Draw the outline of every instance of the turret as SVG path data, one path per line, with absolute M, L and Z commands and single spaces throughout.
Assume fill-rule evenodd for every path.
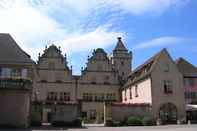
M 131 71 L 132 67 L 131 66 L 132 56 L 132 52 L 128 52 L 127 48 L 124 45 L 121 39 L 121 37 L 116 38 L 118 39 L 118 41 L 113 51 L 112 62 L 113 66 L 114 64 L 114 69 L 118 72 L 119 78 L 122 78 L 120 79 L 125 80 L 128 75 Z

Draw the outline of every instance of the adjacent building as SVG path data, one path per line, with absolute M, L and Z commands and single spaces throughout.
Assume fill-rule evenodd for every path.
M 183 58 L 179 58 L 176 62 L 179 69 L 183 76 L 184 91 L 185 97 L 186 106 L 187 116 L 187 120 L 190 120 L 195 123 L 197 122 L 197 68 L 193 65 L 187 61 Z
M 1 32 L 0 37 L 0 101 L 1 105 L 0 112 L 0 126 L 22 127 L 27 127 L 29 126 L 30 118 L 30 102 L 32 86 L 33 76 L 33 66 L 34 62 L 30 59 L 30 56 L 21 49 L 14 40 L 9 34 L 2 34 Z
M 183 80 L 185 92 L 185 99 L 187 104 L 197 104 L 197 68 L 193 65 L 184 59 L 183 58 L 179 58 L 176 62 L 179 69 L 183 76 Z
M 156 119 L 161 121 L 163 123 L 176 123 L 178 119 L 179 120 L 184 120 L 185 118 L 185 109 L 184 92 L 183 83 L 182 85 L 183 78 L 176 64 L 172 59 L 166 49 L 164 49 L 158 53 L 141 65 L 131 72 L 125 85 L 123 86 L 122 91 L 122 101 L 123 103 L 132 104 L 146 104 L 151 106 L 151 116 Z

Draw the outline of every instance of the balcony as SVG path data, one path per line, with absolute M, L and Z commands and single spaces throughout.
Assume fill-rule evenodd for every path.
M 19 89 L 28 90 L 32 88 L 32 82 L 31 80 L 23 79 L 16 79 L 8 78 L 4 78 L 2 79 L 1 77 L 0 82 L 0 89 Z

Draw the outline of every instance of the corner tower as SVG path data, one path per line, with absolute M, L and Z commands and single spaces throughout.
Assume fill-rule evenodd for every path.
M 116 38 L 118 39 L 118 41 L 114 50 L 113 49 L 112 64 L 113 64 L 115 69 L 118 73 L 119 78 L 122 78 L 120 79 L 125 80 L 128 75 L 131 71 L 132 67 L 131 66 L 132 56 L 132 52 L 128 52 L 127 48 L 124 45 L 121 39 L 121 37 Z

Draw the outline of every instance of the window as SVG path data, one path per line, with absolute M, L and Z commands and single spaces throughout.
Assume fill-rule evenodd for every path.
M 104 101 L 104 93 L 98 93 L 96 94 L 95 95 L 95 101 Z
M 57 99 L 57 92 L 48 92 L 47 96 L 47 100 L 51 100 L 54 101 L 52 100 L 56 101 Z
M 70 92 L 64 92 L 64 101 L 70 101 Z
M 136 85 L 135 88 L 135 97 L 136 97 L 140 96 L 138 94 L 138 85 Z
M 194 86 L 195 84 L 195 78 L 184 78 L 184 85 L 187 86 Z
M 0 66 L 0 78 L 2 75 L 2 68 Z
M 16 69 L 12 69 L 11 72 L 11 77 L 21 77 L 22 74 L 21 69 L 20 69 L 14 68 Z
M 164 80 L 164 93 L 167 94 L 171 94 L 172 92 L 172 81 L 168 80 Z
M 132 99 L 132 88 L 129 89 L 130 93 L 130 99 Z
M 126 102 L 127 100 L 126 89 L 125 89 L 124 94 L 125 98 L 124 98 Z
M 124 61 L 121 61 L 121 65 L 124 66 Z
M 63 101 L 63 97 L 64 99 L 63 94 L 64 96 L 63 92 L 60 92 L 60 99 L 59 97 L 60 101 Z
M 106 98 L 106 100 L 110 101 L 114 101 L 115 99 L 115 93 L 107 93 Z
M 83 100 L 86 101 L 92 101 L 93 97 L 91 93 L 83 93 Z
M 124 72 L 122 72 L 122 76 L 124 76 Z
M 185 92 L 185 98 L 188 99 L 196 99 L 197 97 L 197 96 L 196 92 Z
M 188 81 L 190 86 L 194 86 L 195 84 L 195 79 L 193 78 L 189 78 Z
M 169 72 L 169 64 L 166 63 L 162 66 L 164 66 L 164 72 Z

